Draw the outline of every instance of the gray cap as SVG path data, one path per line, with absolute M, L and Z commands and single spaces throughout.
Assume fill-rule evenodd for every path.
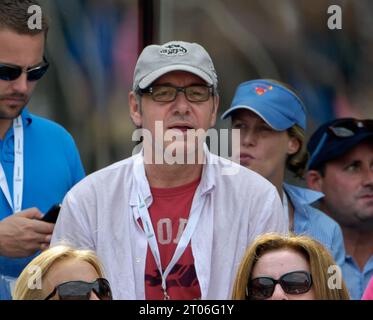
M 172 71 L 184 71 L 192 73 L 198 76 L 204 80 L 210 85 L 213 85 L 216 90 L 217 86 L 217 75 L 212 61 L 206 50 L 200 44 L 180 41 L 172 41 L 162 45 L 150 45 L 144 48 L 138 59 L 134 72 L 133 89 L 134 91 L 138 88 L 143 89 L 147 87 L 157 79 L 163 75 Z

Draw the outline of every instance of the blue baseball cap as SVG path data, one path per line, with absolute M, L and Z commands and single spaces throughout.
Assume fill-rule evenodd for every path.
M 277 131 L 284 131 L 290 128 L 295 124 L 299 125 L 302 129 L 306 130 L 306 114 L 304 104 L 295 93 L 275 81 L 258 79 L 245 82 L 239 85 L 235 93 L 231 106 L 220 118 L 224 119 L 231 116 L 234 111 L 241 109 L 250 110 L 259 116 L 271 127 Z
M 308 170 L 317 170 L 324 164 L 329 161 L 339 158 L 348 152 L 360 143 L 367 140 L 373 141 L 373 120 L 360 120 L 352 118 L 340 118 L 324 123 L 314 132 L 309 141 L 307 147 L 310 154 L 310 158 L 308 162 Z

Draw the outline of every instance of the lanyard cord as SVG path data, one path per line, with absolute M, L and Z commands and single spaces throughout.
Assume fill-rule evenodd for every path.
M 24 141 L 23 128 L 22 117 L 18 116 L 13 122 L 14 136 L 14 159 L 13 182 L 13 200 L 11 197 L 9 190 L 9 188 L 3 167 L 0 162 L 0 187 L 11 208 L 14 213 L 21 211 L 22 207 L 23 190 L 24 168 L 24 159 L 23 155 L 24 149 Z
M 170 298 L 167 293 L 167 286 L 166 281 L 167 277 L 171 271 L 186 249 L 189 243 L 194 232 L 201 214 L 203 205 L 203 201 L 199 201 L 195 208 L 192 206 L 191 212 L 186 226 L 180 239 L 173 256 L 171 260 L 163 273 L 160 255 L 158 245 L 153 227 L 147 207 L 143 198 L 140 192 L 138 192 L 138 209 L 140 218 L 152 253 L 157 265 L 160 274 L 162 279 L 162 288 L 164 295 L 165 300 Z
M 282 200 L 283 205 L 284 219 L 285 217 L 286 224 L 288 227 L 288 229 L 290 229 L 289 220 L 289 209 L 287 196 L 285 191 L 283 189 L 283 202 Z

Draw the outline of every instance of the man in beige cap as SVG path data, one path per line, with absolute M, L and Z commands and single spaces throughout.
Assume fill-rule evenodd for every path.
M 198 137 L 215 125 L 219 101 L 216 72 L 210 57 L 203 47 L 195 43 L 174 41 L 161 45 L 152 45 L 145 48 L 138 59 L 134 75 L 133 89 L 129 95 L 130 114 L 135 125 L 144 132 L 143 149 L 132 157 L 112 165 L 87 177 L 67 195 L 53 236 L 52 243 L 62 239 L 70 241 L 74 246 L 94 249 L 103 262 L 115 299 L 229 299 L 237 268 L 246 248 L 257 235 L 270 231 L 287 232 L 281 203 L 275 188 L 265 179 L 245 168 L 212 154 L 204 143 L 194 143 L 195 139 L 188 139 L 190 132 L 199 131 Z M 176 161 L 170 161 L 176 153 L 182 154 Z M 158 129 L 164 134 L 159 136 Z

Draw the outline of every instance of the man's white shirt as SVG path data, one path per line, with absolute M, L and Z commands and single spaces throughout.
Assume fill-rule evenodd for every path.
M 138 198 L 137 189 L 141 191 L 148 209 L 153 201 L 145 172 L 142 152 L 116 163 L 88 176 L 70 190 L 64 199 L 62 209 L 53 233 L 52 246 L 63 241 L 77 248 L 90 249 L 96 252 L 104 266 L 105 274 L 111 285 L 114 299 L 145 299 L 145 266 L 148 242 L 145 234 L 138 222 L 137 202 Z M 288 233 L 288 227 L 284 218 L 282 205 L 276 189 L 270 182 L 254 172 L 215 155 L 205 150 L 206 158 L 199 187 L 201 196 L 194 197 L 192 207 L 199 207 L 196 202 L 202 201 L 203 210 L 191 239 L 191 243 L 196 272 L 203 299 L 230 299 L 232 287 L 238 267 L 247 248 L 258 235 L 269 232 Z M 233 169 L 237 172 L 233 175 L 225 174 Z

